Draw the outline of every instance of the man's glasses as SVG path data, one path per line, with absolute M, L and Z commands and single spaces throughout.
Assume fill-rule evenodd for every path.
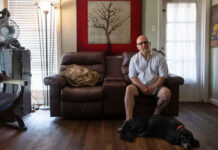
M 144 43 L 145 45 L 149 44 L 149 41 L 144 41 L 136 44 L 142 46 Z

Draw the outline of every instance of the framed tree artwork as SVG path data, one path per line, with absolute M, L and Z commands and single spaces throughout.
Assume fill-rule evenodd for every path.
M 141 22 L 142 14 L 142 0 L 77 0 L 77 47 L 78 51 L 103 51 L 110 55 L 120 55 L 124 51 L 137 51 L 135 43 L 137 36 L 141 35 L 142 21 Z

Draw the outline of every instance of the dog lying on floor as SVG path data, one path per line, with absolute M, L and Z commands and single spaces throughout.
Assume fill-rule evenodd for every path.
M 175 145 L 180 145 L 185 148 L 195 147 L 199 147 L 199 142 L 195 139 L 194 139 L 193 135 L 190 131 L 186 129 L 182 123 L 177 120 L 173 118 L 158 116 L 152 116 L 154 117 L 142 118 L 133 118 L 132 120 L 128 121 L 124 124 L 123 129 L 121 132 L 121 139 L 131 142 L 133 142 L 137 136 L 144 137 L 150 137 L 163 139 L 169 142 L 170 144 Z

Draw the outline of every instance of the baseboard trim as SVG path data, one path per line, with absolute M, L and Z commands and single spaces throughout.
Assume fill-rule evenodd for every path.
M 210 103 L 216 106 L 218 106 L 218 100 L 213 98 L 210 98 L 209 101 Z

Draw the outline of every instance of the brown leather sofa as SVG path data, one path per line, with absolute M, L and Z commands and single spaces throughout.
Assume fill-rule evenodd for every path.
M 61 63 L 60 70 L 61 71 L 65 70 L 67 66 L 71 64 L 75 64 L 83 66 L 89 68 L 87 69 L 98 71 L 101 75 L 101 80 L 98 85 L 89 87 L 73 87 L 69 86 L 65 80 L 60 74 L 49 76 L 44 79 L 44 83 L 50 86 L 50 112 L 51 116 L 71 117 L 75 118 L 86 117 L 94 117 L 117 116 L 125 116 L 124 101 L 125 88 L 129 84 L 128 73 L 128 67 L 129 61 L 131 57 L 134 53 L 130 52 L 125 52 L 122 57 L 108 57 L 102 52 L 71 52 L 63 55 Z M 173 116 L 178 115 L 179 93 L 179 85 L 184 82 L 181 77 L 169 75 L 165 83 L 164 82 L 165 86 L 169 87 L 172 93 L 172 99 L 168 107 L 164 110 L 163 114 Z M 135 115 L 148 115 L 152 114 L 155 107 L 155 105 L 149 97 L 146 101 L 136 97 L 136 104 Z

